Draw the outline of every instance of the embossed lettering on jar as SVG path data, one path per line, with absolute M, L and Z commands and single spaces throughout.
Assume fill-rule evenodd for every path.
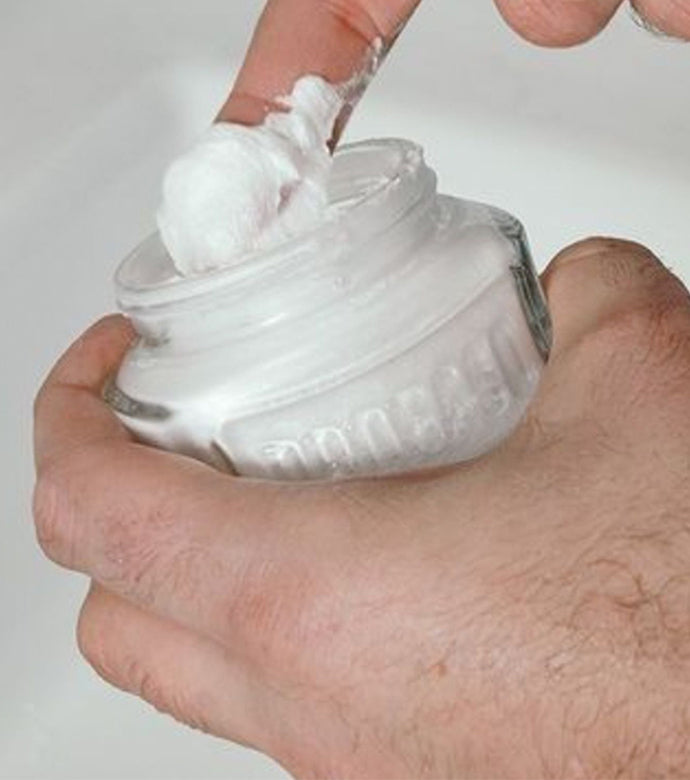
M 188 454 L 237 473 L 279 479 L 339 478 L 399 472 L 471 459 L 493 448 L 515 427 L 535 390 L 550 345 L 550 325 L 545 304 L 520 223 L 500 210 L 436 193 L 436 178 L 415 144 L 389 139 L 343 146 L 336 154 L 329 186 L 329 209 L 323 223 L 315 230 L 271 250 L 248 255 L 228 269 L 182 278 L 154 234 L 120 265 L 116 277 L 118 301 L 140 335 L 104 394 L 129 428 L 144 442 Z

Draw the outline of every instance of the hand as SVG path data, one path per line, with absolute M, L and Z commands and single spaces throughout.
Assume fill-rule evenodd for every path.
M 335 83 L 347 80 L 362 64 L 368 48 L 379 38 L 388 49 L 422 0 L 268 0 L 241 71 L 230 95 L 219 114 L 220 120 L 260 123 L 276 97 L 289 93 L 296 79 L 307 73 L 316 73 Z M 546 46 L 569 46 L 589 40 L 606 26 L 625 0 L 494 0 L 501 14 L 511 27 L 528 40 Z M 690 0 L 634 0 L 634 8 L 649 24 L 671 35 L 690 39 Z M 457 0 L 459 32 L 462 16 L 463 0 Z
M 532 42 L 547 46 L 569 46 L 585 42 L 600 32 L 608 23 L 625 0 L 495 0 L 498 9 L 513 29 Z M 631 5 L 646 22 L 665 33 L 682 38 L 690 38 L 690 2 L 686 0 L 633 0 Z
M 283 484 L 228 477 L 192 460 L 134 443 L 98 394 L 131 338 L 122 319 L 109 317 L 92 328 L 58 363 L 36 400 L 37 536 L 48 557 L 94 578 L 78 624 L 78 642 L 86 658 L 104 678 L 190 725 L 259 748 L 302 777 L 669 777 L 690 773 L 690 573 L 689 487 L 690 419 L 690 303 L 686 289 L 643 247 L 604 238 L 577 243 L 554 260 L 543 277 L 556 329 L 553 353 L 536 398 L 519 429 L 499 450 L 470 464 L 413 477 L 332 484 Z

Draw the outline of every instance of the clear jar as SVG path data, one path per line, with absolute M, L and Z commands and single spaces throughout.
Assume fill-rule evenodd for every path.
M 550 319 L 520 223 L 495 208 L 437 194 L 435 173 L 425 164 L 420 147 L 404 140 L 385 139 L 344 146 L 336 153 L 329 187 L 330 209 L 320 228 L 269 251 L 255 253 L 233 267 L 194 277 L 179 277 L 157 234 L 150 237 L 123 262 L 116 273 L 117 300 L 140 336 L 105 390 L 105 397 L 139 440 L 190 455 L 239 474 L 278 479 L 316 479 L 392 473 L 472 459 L 494 447 L 515 427 L 534 391 L 550 346 Z

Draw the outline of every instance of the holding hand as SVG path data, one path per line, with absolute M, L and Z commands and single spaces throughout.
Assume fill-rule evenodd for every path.
M 78 340 L 54 368 L 36 401 L 36 525 L 39 542 L 50 558 L 94 580 L 78 622 L 82 653 L 104 678 L 188 724 L 267 752 L 296 775 L 307 777 L 646 777 L 690 774 L 688 738 L 690 559 L 688 464 L 690 433 L 690 303 L 686 289 L 643 246 L 595 238 L 566 249 L 543 275 L 554 323 L 555 345 L 538 394 L 520 428 L 493 454 L 454 468 L 402 478 L 331 484 L 286 484 L 231 478 L 193 460 L 136 444 L 101 398 L 101 388 L 129 345 L 133 333 L 120 317 L 104 319 Z M 270 0 L 235 87 L 219 116 L 230 121 L 261 122 L 274 100 L 307 71 L 337 82 L 349 78 L 377 37 L 390 47 L 419 0 Z M 507 22 L 528 39 L 546 45 L 570 45 L 590 38 L 610 21 L 621 0 L 495 0 Z M 690 0 L 637 0 L 636 7 L 649 23 L 673 35 L 690 37 Z
M 522 425 L 499 450 L 477 461 L 444 471 L 405 478 L 332 484 L 285 484 L 230 478 L 196 462 L 134 443 L 98 395 L 131 337 L 120 318 L 103 320 L 73 346 L 57 365 L 37 399 L 36 440 L 38 479 L 35 510 L 39 541 L 50 558 L 95 580 L 79 620 L 80 649 L 103 677 L 192 725 L 264 751 L 303 777 L 558 777 L 665 776 L 690 772 L 687 744 L 689 559 L 687 454 L 690 434 L 687 376 L 690 369 L 690 303 L 686 290 L 647 250 L 637 245 L 596 238 L 571 247 L 554 260 L 544 277 L 555 327 L 554 350 L 537 397 Z

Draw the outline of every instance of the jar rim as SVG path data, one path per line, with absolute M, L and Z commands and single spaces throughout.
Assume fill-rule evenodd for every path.
M 292 256 L 304 257 L 304 250 L 317 239 L 328 238 L 330 232 L 340 231 L 360 221 L 362 212 L 403 182 L 411 184 L 412 195 L 417 199 L 419 190 L 435 184 L 435 174 L 425 163 L 422 148 L 410 140 L 398 138 L 381 138 L 346 144 L 336 149 L 329 189 L 336 192 L 339 186 L 343 193 L 331 201 L 333 207 L 323 221 L 311 230 L 270 248 L 250 251 L 238 257 L 238 261 L 232 265 L 185 277 L 177 272 L 157 232 L 144 239 L 118 266 L 114 279 L 118 304 L 125 311 L 155 308 L 200 297 L 204 294 L 252 280 L 288 262 Z M 348 162 L 351 168 L 359 156 L 362 173 L 348 172 Z

